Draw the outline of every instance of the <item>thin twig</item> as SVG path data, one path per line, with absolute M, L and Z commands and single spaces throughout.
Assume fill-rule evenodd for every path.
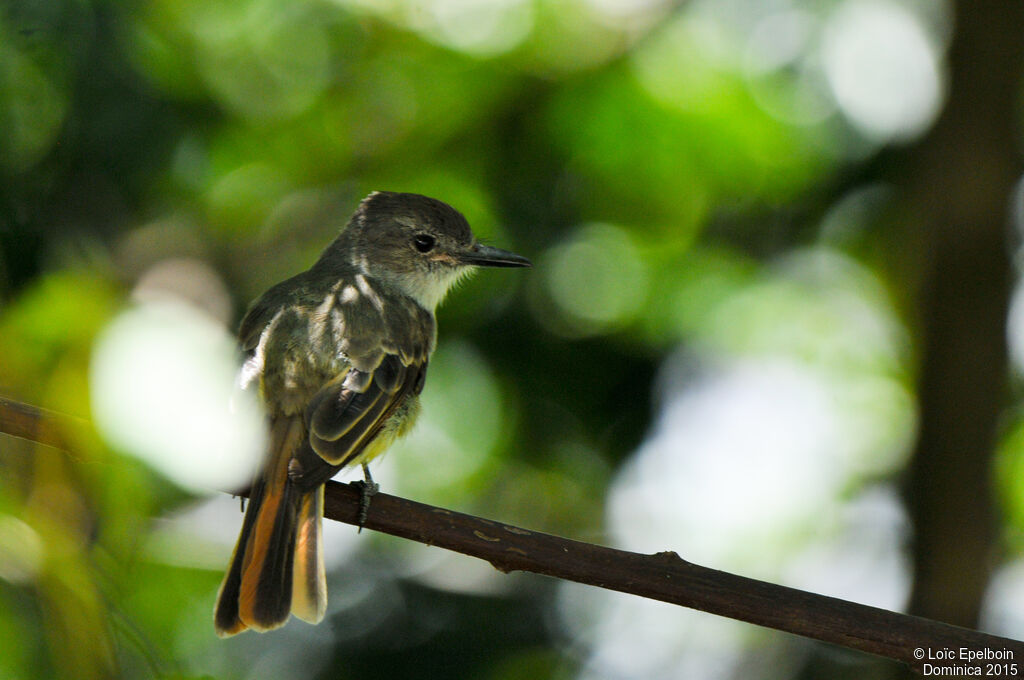
M 374 496 L 365 524 L 366 528 L 483 559 L 502 572 L 527 571 L 671 603 L 866 652 L 905 663 L 918 672 L 931 668 L 980 669 L 979 675 L 1017 676 L 1024 673 L 1024 642 L 743 577 L 687 562 L 671 551 L 645 555 L 557 537 L 380 493 Z M 28 405 L 0 399 L 0 432 L 36 441 L 34 433 L 51 429 L 38 426 L 55 415 Z M 328 481 L 325 497 L 325 517 L 357 526 L 361 494 L 357 487 Z M 58 441 L 49 434 L 48 445 Z

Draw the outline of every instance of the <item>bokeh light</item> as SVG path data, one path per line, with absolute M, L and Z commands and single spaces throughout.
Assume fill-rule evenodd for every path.
M 0 515 L 0 576 L 1 580 L 20 585 L 30 583 L 36 578 L 41 568 L 45 553 L 42 537 L 25 522 L 11 515 Z
M 195 43 L 199 70 L 207 85 L 222 104 L 246 117 L 259 120 L 294 116 L 309 108 L 323 92 L 329 75 L 330 51 L 325 30 L 316 13 L 304 10 L 303 3 L 298 3 L 285 13 L 277 3 L 250 2 L 216 2 L 191 7 L 187 11 L 187 26 Z
M 648 291 L 649 276 L 646 263 L 627 232 L 612 225 L 593 224 L 582 227 L 544 255 L 540 267 L 544 281 L 544 290 L 536 294 L 545 297 L 539 304 L 538 317 L 557 332 L 580 336 L 604 332 L 628 323 L 645 302 Z
M 829 92 L 826 78 L 816 46 L 820 36 L 821 22 L 818 16 L 803 9 L 789 8 L 767 15 L 760 19 L 750 34 L 744 61 L 749 87 L 759 106 L 775 118 L 790 124 L 805 126 L 822 124 L 830 118 L 837 108 Z
M 416 0 L 408 3 L 406 11 L 407 21 L 428 38 L 440 44 L 478 56 L 493 56 L 515 48 L 525 39 L 532 29 L 534 18 L 533 2 L 526 0 Z
M 263 435 L 262 415 L 254 395 L 235 389 L 236 355 L 233 341 L 223 328 L 186 305 L 165 302 L 144 304 L 120 314 L 97 339 L 91 374 L 92 410 L 98 430 L 117 448 L 141 458 L 163 474 L 191 491 L 208 493 L 246 487 L 262 457 Z
M 830 18 L 824 32 L 823 63 L 833 92 L 842 111 L 865 136 L 881 142 L 912 139 L 926 130 L 937 114 L 944 93 L 938 65 L 938 56 L 933 43 L 916 17 L 898 4 L 884 0 L 845 0 Z
M 1019 631 L 1024 630 L 1024 568 L 1024 561 L 1018 558 L 1000 566 L 994 575 L 985 598 L 981 625 L 984 630 L 990 630 L 997 634 L 1011 636 L 1019 635 Z

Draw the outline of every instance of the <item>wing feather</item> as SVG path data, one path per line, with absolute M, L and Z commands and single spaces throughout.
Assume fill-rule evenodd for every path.
M 361 420 L 370 414 L 378 402 L 382 401 L 385 395 L 382 390 L 373 388 L 371 384 L 367 384 L 361 392 L 351 388 L 347 381 L 326 387 L 315 395 L 306 413 L 309 428 L 313 436 L 329 441 L 334 441 L 346 435 Z
M 327 385 L 312 400 L 306 414 L 312 448 L 323 460 L 332 466 L 344 466 L 357 458 L 362 451 L 379 433 L 383 426 L 405 399 L 418 392 L 427 363 L 425 359 L 407 366 L 397 354 L 386 354 L 368 381 L 354 375 L 364 372 L 352 370 L 343 382 Z M 362 391 L 357 391 L 355 387 L 363 387 Z

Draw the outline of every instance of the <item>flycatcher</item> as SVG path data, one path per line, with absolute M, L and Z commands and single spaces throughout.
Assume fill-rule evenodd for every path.
M 263 470 L 254 480 L 240 535 L 214 609 L 217 635 L 229 636 L 250 628 L 261 632 L 282 626 L 292 614 L 313 624 L 322 620 L 326 609 L 325 567 L 321 548 L 324 483 L 344 467 L 361 464 L 370 481 L 366 464 L 411 428 L 420 408 L 418 400 L 436 339 L 435 309 L 453 284 L 476 267 L 526 267 L 531 263 L 519 255 L 477 243 L 465 218 L 446 203 L 417 194 L 376 192 L 364 199 L 338 237 L 327 247 L 312 268 L 269 289 L 251 307 L 240 325 L 239 339 L 245 358 L 241 378 L 243 388 L 258 389 L 269 419 L 269 448 Z

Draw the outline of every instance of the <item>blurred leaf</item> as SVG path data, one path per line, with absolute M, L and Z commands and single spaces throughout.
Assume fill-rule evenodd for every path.
M 55 44 L 31 39 L 32 34 L 39 31 L 46 32 L 51 27 L 38 23 L 43 18 L 11 15 L 0 9 L 0 128 L 6 132 L 0 137 L 0 168 L 7 173 L 17 173 L 28 169 L 44 157 L 56 141 L 69 107 L 63 56 Z
M 93 336 L 113 312 L 117 300 L 116 289 L 102 278 L 83 272 L 64 271 L 48 275 L 33 284 L 7 309 L 0 311 L 0 353 L 5 359 L 0 365 L 0 382 L 19 391 L 21 397 L 40 403 L 47 388 L 45 377 L 56 371 L 62 362 L 73 361 L 81 367 L 85 365 Z M 78 408 L 71 413 L 83 413 Z
M 1024 541 L 1021 537 L 1024 533 L 1024 420 L 1017 412 L 1013 423 L 1001 441 L 996 460 L 996 477 L 999 500 L 1012 530 L 1008 532 L 1008 539 L 1017 554 L 1024 550 Z

